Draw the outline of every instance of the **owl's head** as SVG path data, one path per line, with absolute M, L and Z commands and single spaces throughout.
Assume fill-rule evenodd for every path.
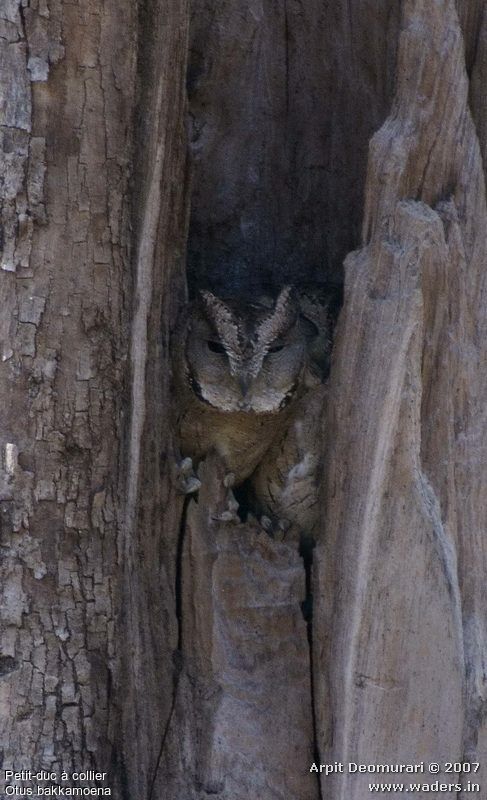
M 280 293 L 275 303 L 264 298 L 256 302 L 243 305 L 241 301 L 220 299 L 208 291 L 203 291 L 194 305 L 188 324 L 185 346 L 186 376 L 194 392 L 200 400 L 221 411 L 228 412 L 267 413 L 278 412 L 289 404 L 300 388 L 307 363 L 309 345 L 318 332 L 314 324 L 301 315 L 292 287 L 286 286 Z

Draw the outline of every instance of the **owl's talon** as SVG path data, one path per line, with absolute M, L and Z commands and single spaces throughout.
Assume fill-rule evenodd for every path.
M 227 510 L 213 518 L 222 522 L 226 522 L 239 523 L 240 521 L 239 517 L 234 512 L 230 510 Z
M 194 476 L 189 476 L 184 482 L 183 486 L 185 494 L 191 494 L 196 492 L 200 489 L 202 485 L 200 480 Z
M 239 524 L 241 521 L 238 515 L 239 504 L 230 488 L 226 496 L 226 500 L 227 506 L 225 510 L 214 518 L 220 521 L 225 522 L 230 522 L 234 523 Z
M 181 474 L 188 475 L 192 473 L 193 471 L 193 463 L 192 458 L 188 457 L 185 457 L 182 461 L 179 467 Z
M 239 508 L 239 504 L 231 490 L 229 490 L 228 493 L 227 497 L 228 501 L 228 509 L 233 512 L 237 512 Z
M 192 459 L 189 457 L 185 457 L 179 466 L 178 483 L 178 488 L 181 493 L 186 495 L 195 493 L 201 488 L 201 482 L 197 477 L 194 472 Z
M 225 487 L 231 489 L 235 484 L 235 475 L 232 471 L 224 476 L 223 483 Z
M 273 528 L 272 520 L 268 517 L 264 515 L 260 517 L 260 523 L 263 529 L 267 531 L 267 532 L 271 532 Z

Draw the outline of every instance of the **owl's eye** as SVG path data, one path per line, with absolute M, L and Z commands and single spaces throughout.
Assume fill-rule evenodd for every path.
M 276 345 L 273 347 L 269 348 L 269 350 L 268 352 L 272 354 L 275 353 L 280 352 L 284 347 L 284 345 Z
M 215 341 L 208 340 L 207 343 L 208 349 L 212 352 L 220 354 L 225 354 L 225 350 L 224 346 L 220 343 Z

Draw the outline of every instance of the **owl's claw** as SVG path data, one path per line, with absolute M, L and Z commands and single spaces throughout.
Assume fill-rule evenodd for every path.
M 187 495 L 195 493 L 201 488 L 201 482 L 197 477 L 194 472 L 192 459 L 188 457 L 183 459 L 183 460 L 179 466 L 178 477 L 178 488 L 181 493 Z
M 181 474 L 187 475 L 192 473 L 193 471 L 193 464 L 192 459 L 193 458 L 187 457 L 182 460 L 182 461 L 179 467 Z
M 201 485 L 201 481 L 195 476 L 189 476 L 184 482 L 184 486 L 183 486 L 185 494 L 191 494 L 195 493 L 200 490 Z
M 239 505 L 239 504 L 234 495 L 233 491 L 230 488 L 227 495 L 228 507 L 228 508 L 231 512 L 235 513 L 238 511 Z
M 241 521 L 238 515 L 239 504 L 234 495 L 231 489 L 229 487 L 227 494 L 227 508 L 220 514 L 215 517 L 218 521 L 232 523 L 240 523 Z
M 225 487 L 231 489 L 235 484 L 235 479 L 236 481 L 235 474 L 231 472 L 224 476 L 223 483 Z
M 273 525 L 272 521 L 268 516 L 264 515 L 260 517 L 260 523 L 262 527 L 266 532 L 271 533 L 273 529 Z
M 213 518 L 222 522 L 232 523 L 236 523 L 240 522 L 238 516 L 230 510 L 227 510 Z

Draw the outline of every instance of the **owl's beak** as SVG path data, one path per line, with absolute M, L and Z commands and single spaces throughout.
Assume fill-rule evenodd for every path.
M 247 394 L 250 385 L 250 381 L 248 377 L 247 376 L 243 376 L 241 375 L 238 380 L 239 385 L 241 392 L 243 398 L 245 398 Z

